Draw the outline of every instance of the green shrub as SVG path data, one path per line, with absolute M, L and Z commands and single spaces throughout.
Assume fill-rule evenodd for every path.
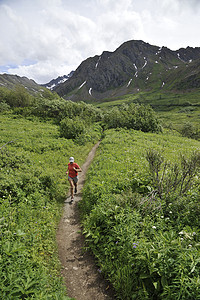
M 196 139 L 199 139 L 200 137 L 200 133 L 199 128 L 195 127 L 192 123 L 188 122 L 187 122 L 183 124 L 180 130 L 180 133 L 185 137 Z
M 158 121 L 156 115 L 150 106 L 140 105 L 132 103 L 133 104 L 127 105 L 120 105 L 122 106 L 112 108 L 111 110 L 105 113 L 103 123 L 104 121 L 104 126 L 107 128 L 118 128 L 122 127 L 123 128 L 140 130 L 144 132 L 157 132 L 161 131 L 161 126 L 160 126 Z
M 67 118 L 63 119 L 60 123 L 60 133 L 61 137 L 64 137 L 68 139 L 72 139 L 76 138 L 81 134 L 85 132 L 85 125 L 83 121 L 82 121 L 77 117 L 76 117 L 73 119 Z
M 10 105 L 8 104 L 4 101 L 3 101 L 1 102 L 0 103 L 0 113 L 3 112 L 8 111 L 10 109 Z
M 10 90 L 7 94 L 5 98 L 6 102 L 12 107 L 26 107 L 31 105 L 32 101 L 32 97 L 24 87 L 25 86 L 17 85 L 15 88 L 15 90 Z
M 149 149 L 147 153 L 146 157 L 148 161 L 153 183 L 155 190 L 155 194 L 158 194 L 159 198 L 167 200 L 169 198 L 173 200 L 185 195 L 191 188 L 191 187 L 197 183 L 195 180 L 196 175 L 199 173 L 200 167 L 200 153 L 196 152 L 192 153 L 189 158 L 188 158 L 183 155 L 180 156 L 180 161 L 178 164 L 177 162 L 172 164 L 168 162 L 164 161 L 164 157 L 160 153 L 153 149 Z

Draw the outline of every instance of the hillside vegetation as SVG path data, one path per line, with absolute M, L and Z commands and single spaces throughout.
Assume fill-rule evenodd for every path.
M 166 112 L 159 110 L 156 114 L 149 104 L 147 95 L 141 94 L 142 102 L 131 98 L 123 99 L 117 103 L 105 103 L 100 108 L 83 102 L 75 103 L 61 99 L 58 95 L 45 90 L 41 95 L 32 96 L 23 88 L 18 86 L 15 90 L 0 89 L 0 169 L 0 225 L 1 229 L 0 242 L 0 295 L 2 299 L 68 299 L 60 274 L 60 267 L 57 253 L 55 237 L 56 230 L 68 189 L 65 172 L 69 156 L 73 156 L 82 165 L 93 144 L 102 139 L 97 155 L 88 174 L 80 207 L 82 215 L 83 229 L 88 247 L 92 250 L 97 259 L 99 269 L 115 288 L 117 299 L 174 299 L 193 300 L 199 299 L 200 272 L 199 255 L 199 220 L 200 210 L 199 171 L 200 165 L 197 97 L 189 106 L 179 105 Z
M 199 246 L 200 225 L 199 221 L 200 213 L 200 205 L 199 179 L 200 161 L 199 142 L 185 139 L 175 134 L 166 133 L 160 134 L 144 133 L 132 130 L 113 129 L 107 131 L 98 151 L 97 155 L 88 174 L 83 195 L 83 201 L 79 204 L 83 215 L 84 233 L 89 247 L 98 259 L 99 269 L 109 279 L 115 288 L 118 299 L 183 299 L 187 300 L 200 299 L 199 289 L 200 285 L 199 276 L 200 270 L 199 257 L 200 253 Z

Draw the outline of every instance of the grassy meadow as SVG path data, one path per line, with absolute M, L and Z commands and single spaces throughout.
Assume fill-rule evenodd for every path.
M 0 298 L 8 300 L 27 299 L 65 300 L 69 299 L 62 281 L 55 237 L 57 226 L 61 216 L 64 201 L 68 192 L 68 185 L 65 173 L 69 157 L 74 156 L 76 161 L 82 165 L 96 140 L 102 139 L 95 158 L 89 170 L 83 193 L 83 198 L 79 205 L 82 216 L 83 233 L 86 240 L 86 248 L 92 249 L 101 273 L 108 279 L 114 288 L 117 299 L 126 300 L 160 300 L 195 300 L 200 299 L 200 250 L 199 246 L 200 228 L 200 190 L 199 181 L 200 161 L 199 96 L 198 92 L 188 94 L 174 93 L 140 93 L 113 100 L 95 104 L 75 103 L 61 99 L 47 91 L 46 96 L 41 98 L 28 96 L 26 89 L 15 92 L 0 90 L 0 173 Z
M 84 233 L 89 247 L 96 256 L 99 266 L 99 270 L 108 277 L 116 292 L 117 299 L 171 299 L 200 299 L 200 280 L 199 276 L 200 270 L 200 250 L 199 246 L 200 230 L 199 182 L 198 175 L 193 173 L 192 184 L 184 194 L 179 194 L 180 190 L 175 191 L 173 187 L 167 195 L 163 190 L 163 197 L 158 197 L 146 157 L 149 149 L 155 151 L 166 160 L 165 172 L 166 180 L 172 180 L 173 174 L 173 166 L 177 164 L 179 171 L 184 176 L 184 168 L 181 169 L 181 156 L 184 156 L 188 164 L 192 154 L 200 150 L 200 142 L 185 138 L 177 134 L 167 132 L 158 134 L 124 129 L 112 130 L 107 131 L 98 151 L 97 155 L 88 174 L 80 207 L 83 217 Z M 163 185 L 166 189 L 168 182 L 163 181 Z
M 166 92 L 165 93 L 161 92 L 139 92 L 134 95 L 128 95 L 114 99 L 107 99 L 107 101 L 99 103 L 95 103 L 96 106 L 102 109 L 109 109 L 113 107 L 121 105 L 122 103 L 127 104 L 136 103 L 148 105 L 151 105 L 158 115 L 163 125 L 170 125 L 175 127 L 176 125 L 181 126 L 185 122 L 194 122 L 195 125 L 199 125 L 200 111 L 200 99 L 199 92 L 178 93 Z
M 86 145 L 78 145 L 71 140 L 60 138 L 58 126 L 49 121 L 45 122 L 36 118 L 26 119 L 18 115 L 7 114 L 0 116 L 0 155 L 1 159 L 0 164 L 1 171 L 0 176 L 0 230 L 0 298 L 3 299 L 68 299 L 60 274 L 60 265 L 57 254 L 57 249 L 55 237 L 57 225 L 61 215 L 63 204 L 68 191 L 68 183 L 65 173 L 67 168 L 68 158 L 73 155 L 80 165 L 84 162 L 92 146 L 91 142 Z

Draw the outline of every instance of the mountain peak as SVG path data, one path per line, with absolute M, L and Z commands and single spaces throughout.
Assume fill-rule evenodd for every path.
M 65 82 L 67 80 L 73 75 L 74 71 L 72 71 L 67 75 L 60 76 L 55 79 L 53 79 L 49 82 L 45 84 L 42 84 L 42 86 L 44 86 L 49 89 L 52 90 L 53 90 L 61 84 Z
M 147 90 L 169 88 L 176 88 L 175 84 L 179 86 L 178 82 L 181 78 L 180 74 L 187 77 L 194 67 L 188 68 L 188 64 L 200 59 L 200 48 L 195 48 L 187 47 L 186 49 L 182 48 L 176 51 L 171 50 L 165 46 L 161 47 L 155 46 L 140 40 L 130 40 L 122 44 L 114 52 L 104 51 L 98 56 L 91 57 L 82 62 L 70 78 L 65 82 L 54 89 L 58 94 L 66 99 L 70 99 L 75 101 L 84 100 L 89 100 L 101 99 L 109 97 L 114 97 L 125 94 L 131 93 L 135 93 L 142 90 Z

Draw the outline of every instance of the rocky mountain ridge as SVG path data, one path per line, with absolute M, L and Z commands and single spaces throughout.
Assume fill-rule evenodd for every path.
M 21 77 L 17 75 L 4 74 L 0 74 L 0 87 L 3 87 L 12 90 L 18 85 L 20 85 L 27 89 L 27 91 L 31 94 L 35 94 L 43 90 L 43 87 L 35 82 L 35 81 L 26 77 Z
M 133 40 L 124 43 L 113 52 L 104 51 L 100 56 L 91 57 L 82 62 L 70 78 L 65 82 L 58 85 L 54 90 L 61 96 L 66 99 L 70 99 L 75 101 L 84 100 L 89 100 L 94 101 L 98 99 L 110 98 L 126 94 L 136 93 L 142 91 L 161 89 L 174 90 L 183 89 L 200 88 L 200 48 L 191 48 L 193 47 L 182 48 L 176 51 L 171 50 L 166 47 L 153 46 L 142 41 Z
M 44 86 L 49 89 L 53 91 L 54 89 L 58 87 L 58 85 L 62 84 L 63 83 L 67 80 L 73 75 L 74 71 L 72 71 L 67 75 L 60 76 L 55 79 L 53 79 L 49 82 L 45 84 L 42 84 L 42 86 Z

